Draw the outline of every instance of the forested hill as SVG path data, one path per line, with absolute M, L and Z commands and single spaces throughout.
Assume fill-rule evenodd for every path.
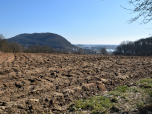
M 42 46 L 42 45 L 46 45 L 51 46 L 54 48 L 65 49 L 75 48 L 76 46 L 73 45 L 63 37 L 57 34 L 51 33 L 36 33 L 30 34 L 24 33 L 26 34 L 21 34 L 11 38 L 7 39 L 9 43 L 10 42 L 14 42 L 14 41 L 27 47 L 28 46 L 31 44 L 32 45 L 38 44 Z
M 141 39 L 140 39 L 136 41 L 132 42 L 133 41 L 123 41 L 116 49 L 116 51 L 112 54 L 117 55 L 129 55 L 133 56 L 131 55 L 144 56 L 152 56 L 152 37 L 147 38 Z

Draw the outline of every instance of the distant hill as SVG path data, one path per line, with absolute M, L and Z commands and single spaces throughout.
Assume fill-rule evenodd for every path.
M 31 44 L 32 45 L 38 44 L 42 46 L 42 45 L 46 45 L 51 46 L 54 48 L 65 49 L 75 48 L 77 47 L 73 45 L 63 37 L 57 34 L 51 33 L 35 33 L 31 34 L 23 33 L 25 34 L 20 34 L 14 37 L 7 39 L 9 43 L 10 42 L 14 42 L 14 41 L 25 46 L 26 47 Z

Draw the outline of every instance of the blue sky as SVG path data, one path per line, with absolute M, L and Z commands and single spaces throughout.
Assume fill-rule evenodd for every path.
M 73 44 L 119 44 L 123 41 L 133 41 L 137 40 L 141 38 L 149 37 L 152 32 L 151 26 L 151 22 L 147 24 L 139 25 L 140 20 L 129 25 L 127 22 L 130 18 L 135 16 L 135 14 L 130 14 L 130 12 L 119 6 L 121 5 L 127 8 L 133 7 L 125 0 L 103 0 L 105 1 L 99 0 L 0 0 L 0 34 L 3 34 L 7 38 L 15 36 L 22 33 L 33 33 L 38 32 L 36 33 L 49 32 L 59 34 L 65 38 Z

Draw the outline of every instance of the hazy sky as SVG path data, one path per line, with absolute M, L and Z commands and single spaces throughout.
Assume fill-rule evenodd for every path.
M 119 6 L 121 5 L 127 8 L 133 7 L 129 4 L 128 4 L 127 0 L 103 0 L 105 1 L 99 0 L 0 0 L 0 34 L 3 34 L 7 38 L 15 36 L 22 33 L 33 33 L 38 32 L 36 33 L 49 32 L 59 34 L 65 38 L 73 44 L 119 44 L 123 41 L 129 40 L 130 41 L 134 41 L 141 38 L 149 37 L 152 32 L 151 25 L 151 23 L 141 25 L 139 24 L 140 20 L 131 24 L 126 23 L 130 18 L 135 16 L 134 14 L 130 14 L 130 12 Z

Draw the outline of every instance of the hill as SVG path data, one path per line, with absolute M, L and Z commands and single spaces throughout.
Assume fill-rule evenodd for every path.
M 33 45 L 38 44 L 42 46 L 42 45 L 46 45 L 51 46 L 54 48 L 65 49 L 69 49 L 77 47 L 73 45 L 63 37 L 57 34 L 51 33 L 35 33 L 31 34 L 23 33 L 25 34 L 20 34 L 14 37 L 7 39 L 9 43 L 10 42 L 14 42 L 14 41 L 25 46 L 26 48 L 29 45 Z

